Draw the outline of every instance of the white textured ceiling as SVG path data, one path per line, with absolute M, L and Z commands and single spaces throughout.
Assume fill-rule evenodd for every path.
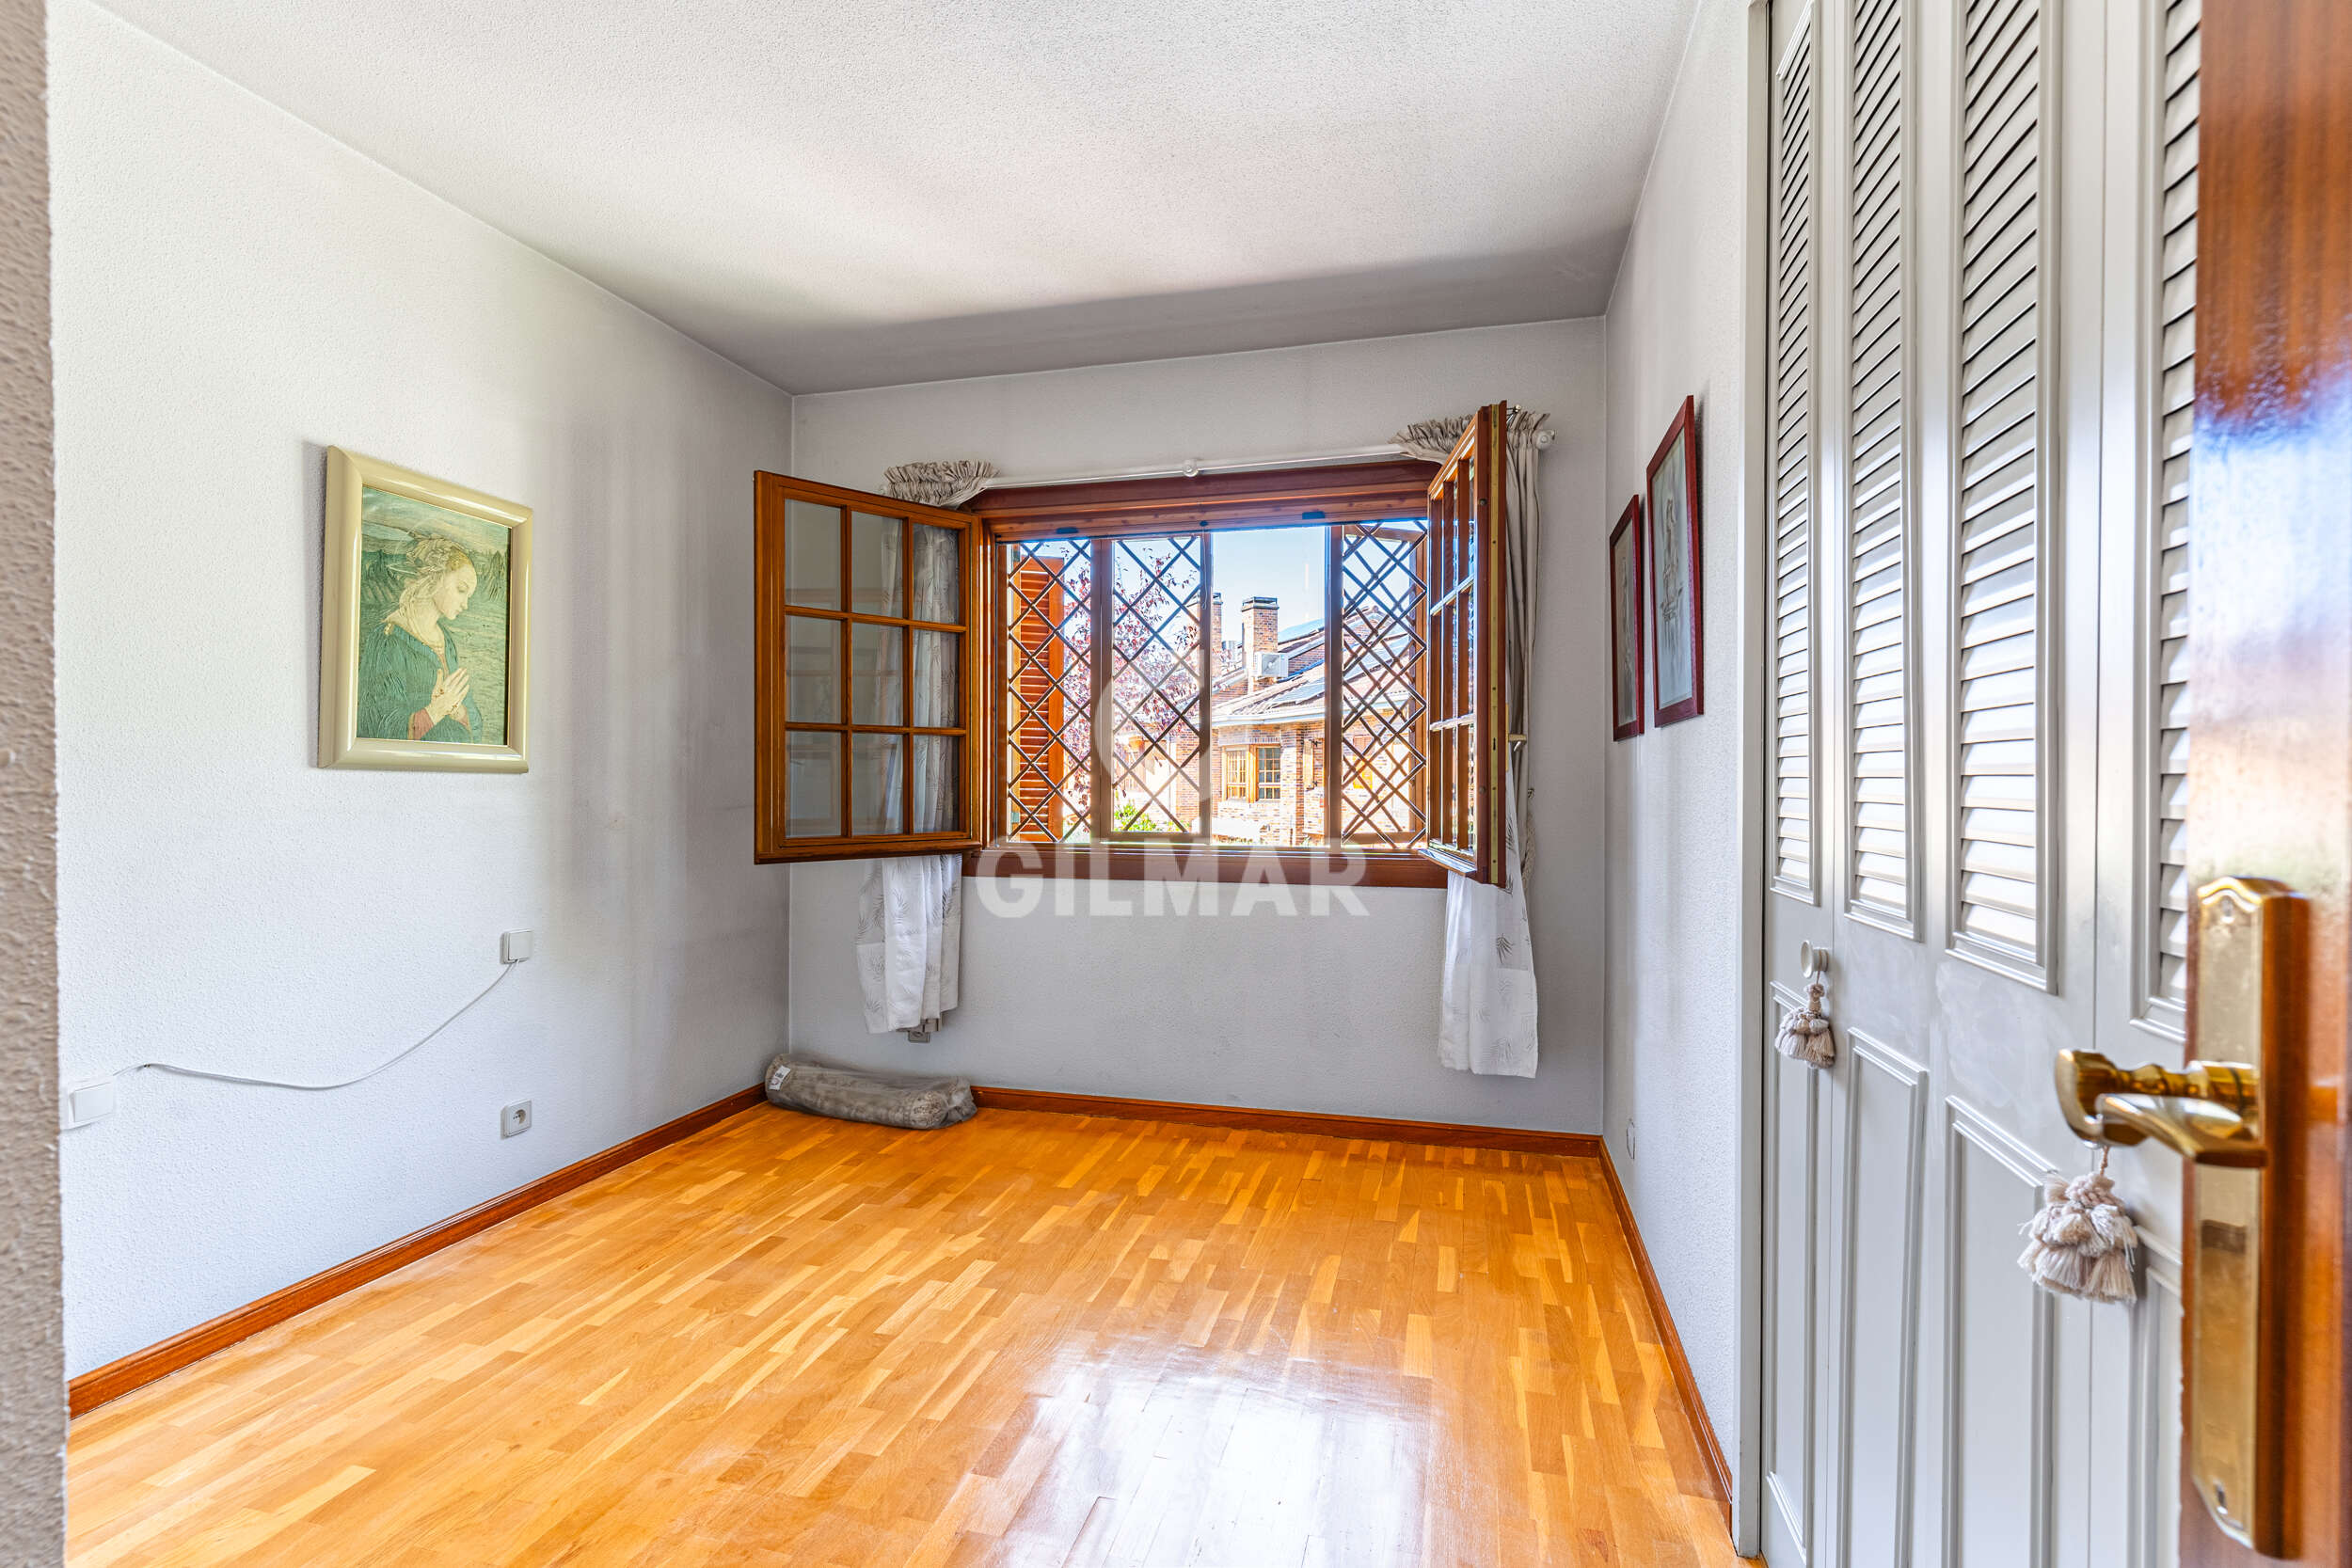
M 1694 0 L 105 0 L 129 20 L 791 391 L 822 390 L 1581 315 L 1604 308 Z

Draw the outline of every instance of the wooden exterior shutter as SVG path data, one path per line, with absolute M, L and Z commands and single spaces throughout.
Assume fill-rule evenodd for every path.
M 1427 858 L 1484 883 L 1504 880 L 1500 806 L 1502 742 L 1498 647 L 1506 483 L 1508 405 L 1501 403 L 1479 409 L 1427 489 L 1428 525 L 1422 546 L 1426 657 L 1421 673 L 1428 769 Z
M 978 599 L 977 521 L 967 515 L 764 472 L 755 475 L 755 860 L 762 863 L 961 851 L 980 844 L 978 703 L 984 649 L 973 634 Z
M 2042 91 L 2044 0 L 1971 9 L 1961 38 L 1959 266 L 1960 386 L 1954 646 L 1956 853 L 1952 941 L 1955 946 L 2036 978 L 2043 973 L 2044 905 L 2051 881 L 2043 796 L 2048 703 L 2042 589 L 2045 567 L 2048 356 L 2046 235 L 2042 196 L 2052 165 Z
M 1849 273 L 1845 304 L 1849 399 L 1844 532 L 1848 588 L 1847 705 L 1850 733 L 1847 911 L 1909 935 L 1914 922 L 1913 666 L 1914 523 L 1911 379 L 1910 227 L 1905 180 L 1910 120 L 1906 0 L 1858 0 L 1854 14 L 1850 104 Z
M 1771 506 L 1775 536 L 1773 631 L 1775 842 L 1772 885 L 1776 891 L 1810 901 L 1817 894 L 1816 739 L 1814 520 L 1816 504 L 1816 310 L 1819 261 L 1815 182 L 1817 150 L 1813 37 L 1809 17 L 1790 41 L 1773 84 L 1772 180 L 1771 283 L 1769 303 Z

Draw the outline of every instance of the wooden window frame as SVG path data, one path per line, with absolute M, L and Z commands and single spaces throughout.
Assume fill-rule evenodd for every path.
M 763 471 L 755 475 L 755 862 L 768 863 L 966 851 L 981 845 L 983 762 L 976 721 L 987 670 L 977 641 L 980 529 L 967 514 Z M 962 828 L 949 832 L 854 834 L 851 770 L 857 734 L 900 735 L 902 812 L 914 811 L 914 737 L 935 735 L 959 738 L 957 788 Z M 789 604 L 786 590 L 787 503 L 794 499 L 842 511 L 841 609 Z M 839 792 L 840 833 L 820 838 L 789 836 L 787 736 L 795 731 L 826 731 L 841 735 Z M 787 719 L 787 616 L 841 622 L 838 722 L 825 723 Z M 901 662 L 901 722 L 891 726 L 854 722 L 853 667 L 847 626 L 860 624 L 900 627 L 906 637 Z M 851 608 L 853 516 L 857 514 L 901 519 L 907 530 L 901 553 L 900 616 L 875 615 Z M 949 727 L 914 725 L 914 631 L 950 631 L 960 636 L 960 723 Z M 959 620 L 952 623 L 914 620 L 914 523 L 954 530 L 959 537 Z
M 999 488 L 983 491 L 966 508 L 980 522 L 976 544 L 989 562 L 976 580 L 988 597 L 978 613 L 987 757 L 979 772 L 983 843 L 965 854 L 966 875 L 1233 882 L 1273 872 L 1291 884 L 1331 881 L 1359 886 L 1443 887 L 1451 870 L 1492 880 L 1500 870 L 1499 847 L 1485 865 L 1473 855 L 1439 856 L 1427 848 L 1380 849 L 1312 846 L 1276 848 L 1208 843 L 1053 845 L 1005 841 L 1004 706 L 1000 694 L 1004 615 L 995 546 L 1053 538 L 1093 540 L 1313 524 L 1328 525 L 1425 515 L 1432 494 L 1464 449 L 1444 466 L 1411 460 L 1133 481 Z M 1477 506 L 1482 579 L 1498 570 L 1503 490 L 1502 431 L 1508 429 L 1505 404 L 1482 408 L 1463 438 L 1488 484 Z M 1500 821 L 1492 785 L 1501 779 L 1495 627 L 1479 617 L 1478 745 L 1495 756 L 1486 768 L 1482 822 Z M 1327 583 L 1326 629 L 1330 634 L 1340 592 L 1336 578 Z M 1483 580 L 1477 594 L 1482 610 L 1499 601 Z M 1257 794 L 1255 742 L 1248 774 L 1252 800 Z M 1327 676 L 1327 709 L 1337 711 L 1336 687 Z M 1428 749 L 1425 721 L 1415 736 L 1425 758 Z M 1228 799 L 1220 762 L 1215 799 Z M 1480 841 L 1493 847 L 1501 835 L 1488 827 Z M 1424 540 L 1422 580 L 1431 580 Z M 1218 749 L 1211 731 L 1201 744 L 1212 752 Z
M 1219 748 L 1220 800 L 1248 801 L 1255 800 L 1255 784 L 1246 744 Z
M 1248 744 L 1252 756 L 1251 771 L 1254 800 L 1279 800 L 1284 799 L 1283 791 L 1285 780 L 1281 758 L 1286 748 L 1279 743 L 1264 743 L 1253 742 Z M 1270 785 L 1267 778 L 1266 754 L 1269 751 L 1274 753 L 1273 778 Z
M 1500 634 L 1502 521 L 1507 504 L 1506 441 L 1508 404 L 1498 403 L 1477 410 L 1428 487 L 1427 531 L 1422 546 L 1427 656 L 1423 662 L 1425 754 L 1430 768 L 1423 855 L 1477 882 L 1504 883 L 1499 786 L 1502 776 Z

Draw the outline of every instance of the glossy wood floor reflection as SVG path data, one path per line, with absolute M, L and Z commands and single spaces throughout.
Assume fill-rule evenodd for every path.
M 71 1440 L 72 1564 L 373 1564 L 373 1568 L 723 1564 L 886 1565 L 1013 1564 L 1718 1565 L 1735 1561 L 1596 1161 L 1003 1111 L 943 1133 L 899 1133 L 757 1108 L 101 1409 L 76 1422 Z

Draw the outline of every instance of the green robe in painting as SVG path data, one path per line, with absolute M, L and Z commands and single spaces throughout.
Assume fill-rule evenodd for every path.
M 443 646 L 441 658 L 406 628 L 379 622 L 362 636 L 358 661 L 357 737 L 408 740 L 411 716 L 426 707 L 443 669 L 458 667 L 453 635 L 446 624 L 441 625 Z M 470 692 L 458 708 L 442 719 L 421 738 L 432 742 L 479 743 L 482 719 Z

